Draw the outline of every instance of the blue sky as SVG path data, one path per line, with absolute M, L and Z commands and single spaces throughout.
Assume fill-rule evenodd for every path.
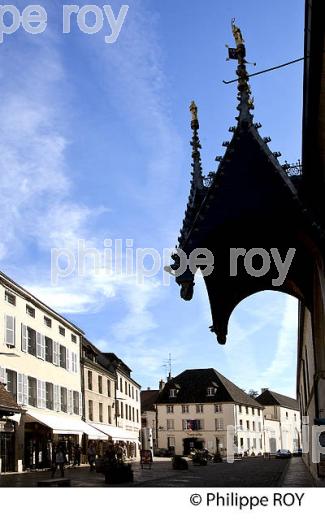
M 39 2 L 48 12 L 48 27 L 42 35 L 30 35 L 21 30 L 7 37 L 0 46 L 1 105 L 0 160 L 1 237 L 0 250 L 1 269 L 80 326 L 95 344 L 122 357 L 133 370 L 133 376 L 144 388 L 157 386 L 159 379 L 166 376 L 165 364 L 168 354 L 172 354 L 174 375 L 187 368 L 214 367 L 244 389 L 267 387 L 291 395 L 295 393 L 297 302 L 279 293 L 262 293 L 242 302 L 231 318 L 227 345 L 221 348 L 209 330 L 211 320 L 207 295 L 199 279 L 192 302 L 181 301 L 176 283 L 163 287 L 161 273 L 137 286 L 134 277 L 100 271 L 96 275 L 89 264 L 83 277 L 73 274 L 55 286 L 51 285 L 51 247 L 67 248 L 75 254 L 78 240 L 85 240 L 88 246 L 103 249 L 103 239 L 133 239 L 135 247 L 161 250 L 175 245 L 184 214 L 189 190 L 191 163 L 190 149 L 189 104 L 194 98 L 199 107 L 203 165 L 206 173 L 215 168 L 214 157 L 223 153 L 222 142 L 229 138 L 228 127 L 236 124 L 236 85 L 225 86 L 221 80 L 234 78 L 235 62 L 226 62 L 226 43 L 233 45 L 230 22 L 234 16 L 245 37 L 248 61 L 257 62 L 256 71 L 303 56 L 304 1 L 300 0 L 264 2 L 256 0 L 236 0 L 195 2 L 191 0 L 137 0 L 128 2 L 129 10 L 117 42 L 111 45 L 104 42 L 108 26 L 95 35 L 84 35 L 73 23 L 71 35 L 62 32 L 62 2 Z M 301 154 L 302 63 L 251 80 L 255 103 L 255 119 L 263 124 L 261 135 L 272 137 L 271 150 L 283 152 L 283 161 L 295 162 Z M 29 3 L 15 0 L 15 5 L 21 9 Z M 116 14 L 122 3 L 110 2 Z

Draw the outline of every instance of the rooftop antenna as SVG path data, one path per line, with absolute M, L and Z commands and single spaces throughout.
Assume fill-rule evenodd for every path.
M 171 356 L 171 353 L 169 353 L 168 359 L 164 365 L 161 365 L 164 367 L 169 370 L 168 371 L 167 381 L 170 381 L 172 378 L 172 362 L 173 360 Z

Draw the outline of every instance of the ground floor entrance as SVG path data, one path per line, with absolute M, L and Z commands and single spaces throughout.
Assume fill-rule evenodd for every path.
M 183 455 L 185 456 L 189 455 L 191 451 L 195 449 L 198 450 L 202 450 L 204 447 L 204 440 L 200 438 L 192 437 L 188 438 L 184 438 L 183 441 Z
M 11 472 L 15 471 L 15 432 L 6 432 L 0 431 L 0 451 L 1 469 L 1 473 Z
M 52 455 L 52 440 L 51 429 L 38 423 L 31 422 L 25 424 L 24 447 L 24 469 L 42 469 L 51 467 Z

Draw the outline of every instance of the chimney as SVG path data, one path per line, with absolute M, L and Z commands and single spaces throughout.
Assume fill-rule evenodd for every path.
M 165 386 L 165 382 L 161 379 L 159 382 L 159 391 L 163 390 L 164 386 Z
M 263 393 L 268 390 L 270 389 L 268 388 L 261 388 L 261 393 Z
M 149 387 L 147 387 L 147 390 L 150 391 L 152 389 Z

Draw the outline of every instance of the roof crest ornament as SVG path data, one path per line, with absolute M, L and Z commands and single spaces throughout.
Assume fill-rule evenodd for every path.
M 196 189 L 200 190 L 204 189 L 204 184 L 202 170 L 201 156 L 200 152 L 201 146 L 198 132 L 199 128 L 198 109 L 196 103 L 192 100 L 190 107 L 190 111 L 192 115 L 191 126 L 193 132 L 193 136 L 191 141 L 193 162 L 192 165 L 193 169 L 192 174 L 193 179 L 192 181 Z
M 246 67 L 247 62 L 246 59 L 246 52 L 245 41 L 242 35 L 240 28 L 235 25 L 235 18 L 233 18 L 231 22 L 231 26 L 236 45 L 236 48 L 232 48 L 228 47 L 228 56 L 227 60 L 234 59 L 238 61 L 238 66 L 236 72 L 238 79 L 238 93 L 237 97 L 239 101 L 239 104 L 237 108 L 239 112 L 239 116 L 236 118 L 239 124 L 244 123 L 251 125 L 253 121 L 253 116 L 250 111 L 254 109 L 254 100 L 251 95 L 251 91 L 248 79 L 248 73 Z

